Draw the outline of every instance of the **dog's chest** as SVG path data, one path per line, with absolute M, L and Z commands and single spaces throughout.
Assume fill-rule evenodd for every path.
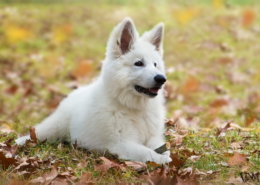
M 160 115 L 154 114 L 150 114 L 146 112 L 133 112 L 117 111 L 115 114 L 116 126 L 119 133 L 122 138 L 122 139 L 131 140 L 139 143 L 143 143 L 143 144 L 152 136 L 156 135 L 160 135 L 161 129 L 160 122 L 161 124 Z

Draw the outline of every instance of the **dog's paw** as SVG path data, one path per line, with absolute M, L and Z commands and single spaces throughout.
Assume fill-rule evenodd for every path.
M 156 163 L 161 164 L 163 164 L 171 162 L 172 160 L 169 156 L 165 155 L 161 155 L 159 161 Z
M 166 152 L 162 153 L 162 155 L 165 155 L 169 157 L 170 155 L 170 151 L 164 151 Z
M 23 145 L 27 142 L 25 141 L 31 138 L 30 137 L 29 135 L 25 136 L 19 138 L 15 140 L 15 143 L 18 145 Z
M 153 160 L 155 163 L 159 164 L 163 164 L 171 162 L 173 160 L 169 157 L 170 153 L 171 152 L 167 153 L 166 152 L 168 151 L 164 152 L 163 154 L 159 154 L 154 157 Z

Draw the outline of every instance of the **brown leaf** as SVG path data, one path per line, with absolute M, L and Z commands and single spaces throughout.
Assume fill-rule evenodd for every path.
M 257 116 L 256 118 L 256 115 L 252 115 L 250 116 L 246 116 L 245 121 L 245 126 L 247 127 L 256 120 Z
M 94 166 L 95 170 L 103 172 L 105 172 L 111 168 L 117 168 L 123 171 L 125 170 L 125 167 L 122 165 L 114 161 L 112 161 L 104 157 L 99 157 L 100 159 L 104 161 L 104 163 L 102 164 L 96 165 Z
M 177 176 L 177 181 L 179 181 L 175 184 L 178 185 L 199 185 L 199 184 L 198 180 L 194 177 L 194 178 L 187 177 L 184 179 L 180 178 L 182 177 Z
M 185 83 L 181 86 L 180 90 L 182 94 L 186 95 L 193 92 L 197 91 L 199 87 L 200 83 L 195 77 L 189 77 Z
M 94 185 L 93 180 L 94 182 L 94 179 L 91 173 L 89 172 L 84 172 L 81 177 L 81 178 L 77 184 L 78 185 Z
M 67 178 L 62 176 L 62 177 L 59 176 L 57 177 L 53 180 L 51 181 L 51 185 L 70 185 L 71 183 Z
M 11 94 L 15 94 L 17 91 L 19 87 L 16 85 L 14 84 L 12 85 L 6 89 L 5 90 L 6 93 Z
M 239 152 L 234 152 L 234 156 L 232 157 L 228 160 L 228 164 L 229 166 L 240 165 L 247 162 L 247 159 L 245 155 L 243 154 L 237 153 Z
M 23 158 L 19 161 L 20 163 L 15 169 L 15 170 L 19 170 L 22 166 L 26 166 L 31 165 L 27 162 L 27 158 Z
M 86 157 L 84 160 L 77 165 L 77 168 L 81 169 L 86 167 L 88 163 L 86 160 Z
M 48 87 L 50 91 L 50 95 L 49 99 L 47 103 L 48 108 L 52 110 L 56 109 L 59 104 L 66 96 L 65 94 L 64 96 L 64 94 L 60 92 L 56 89 L 51 86 L 49 87 Z
M 126 166 L 131 167 L 135 170 L 138 171 L 139 171 L 143 169 L 147 168 L 147 165 L 144 163 L 136 161 L 125 161 Z
M 184 106 L 183 109 L 184 111 L 190 114 L 197 114 L 205 110 L 203 109 L 205 108 L 194 105 L 191 105 L 193 106 Z
M 217 61 L 216 62 L 221 64 L 225 64 L 223 65 L 228 64 L 233 62 L 233 59 L 229 57 L 224 57 L 217 59 Z
M 171 169 L 167 170 L 165 166 L 162 165 L 161 168 L 158 168 L 153 171 L 148 175 L 150 176 L 144 175 L 143 175 L 140 177 L 148 181 L 148 184 L 159 185 L 161 184 L 166 185 L 176 185 L 177 181 L 176 177 L 177 175 L 177 171 L 175 169 Z M 168 174 L 167 172 L 168 170 Z
M 169 119 L 165 120 L 166 127 L 167 126 L 174 126 L 177 121 L 174 121 L 170 119 Z
M 199 183 L 197 179 L 198 179 L 198 177 L 195 173 L 195 170 L 194 170 L 190 167 L 182 169 L 179 173 L 179 177 L 178 175 L 177 178 L 178 183 L 175 185 L 199 185 Z
M 248 9 L 244 11 L 242 15 L 242 19 L 241 23 L 243 27 L 248 27 L 252 24 L 256 17 L 256 16 L 255 12 L 251 9 Z
M 38 177 L 38 178 L 30 180 L 29 183 L 33 183 L 31 184 L 36 183 L 44 183 L 45 181 L 46 180 L 42 177 Z
M 72 182 L 72 180 L 76 180 L 78 178 L 74 176 L 70 173 L 72 172 L 63 172 L 57 176 L 52 182 L 52 184 L 56 184 L 54 183 L 59 184 L 57 183 L 61 184 L 61 182 L 64 182 L 65 184 L 67 183 L 68 185 L 68 182 Z
M 34 127 L 30 127 L 30 137 L 33 142 L 33 143 L 37 144 L 37 139 L 35 131 L 35 128 Z
M 155 185 L 159 184 L 157 185 L 162 184 L 166 184 L 167 177 L 166 172 L 166 170 L 164 166 L 163 165 L 160 169 L 156 169 L 150 173 L 150 179 Z
M 195 162 L 202 157 L 200 156 L 193 155 L 189 157 L 190 160 L 194 162 Z
M 219 136 L 223 131 L 223 133 L 228 131 L 231 127 L 230 123 L 231 125 L 231 122 L 228 122 L 224 128 L 218 128 L 218 130 L 216 134 L 216 136 Z
M 239 142 L 234 142 L 230 144 L 230 147 L 235 150 L 240 149 L 242 148 Z
M 224 182 L 227 184 L 231 184 L 240 185 L 245 184 L 242 179 L 241 177 L 236 177 L 234 176 L 234 172 L 230 172 L 230 176 L 228 180 L 229 181 Z
M 26 139 L 25 146 L 29 148 L 34 147 L 37 145 L 31 140 L 29 138 L 27 141 Z
M 180 150 L 179 153 L 181 155 L 186 159 L 193 155 L 197 155 L 194 150 L 184 149 L 185 150 Z
M 182 144 L 183 140 L 183 137 L 185 136 L 179 135 L 175 135 L 174 142 L 175 140 L 175 145 L 177 146 Z
M 168 100 L 170 100 L 174 98 L 173 92 L 173 88 L 171 84 L 170 82 L 169 84 L 168 80 L 165 84 L 164 89 L 164 97 Z
M 72 145 L 75 150 L 76 150 L 78 146 L 77 141 L 76 139 L 74 144 L 72 144 Z
M 228 101 L 224 99 L 216 99 L 218 100 L 214 100 L 210 105 L 211 107 L 216 108 L 222 107 L 228 105 Z
M 81 78 L 89 74 L 93 69 L 93 61 L 91 60 L 83 60 L 79 62 L 76 68 L 72 73 L 72 76 L 76 78 L 76 79 Z
M 150 161 L 146 162 L 146 163 L 149 168 L 152 167 L 159 167 L 161 165 L 159 164 L 158 164 L 152 161 Z
M 241 170 L 241 172 L 248 172 L 248 171 L 250 168 L 250 166 L 243 166 Z
M 9 144 L 11 143 L 13 139 L 8 139 L 10 140 L 5 141 L 5 145 L 7 145 L 2 148 L 5 150 L 6 154 L 6 156 L 10 157 L 14 157 L 18 149 L 18 145 L 13 145 Z
M 47 182 L 51 182 L 56 176 L 57 178 L 58 173 L 57 170 L 59 163 L 56 163 L 53 167 L 50 173 L 45 177 L 46 181 Z
M 49 174 L 45 173 L 41 176 L 43 177 L 39 177 L 35 179 L 33 179 L 30 181 L 28 182 L 31 183 L 39 183 L 37 182 L 48 184 L 58 176 L 57 168 L 58 168 L 59 163 L 56 163 L 53 167 L 50 173 Z
M 183 166 L 185 162 L 185 160 L 181 160 L 178 155 L 178 154 L 171 153 L 170 156 L 172 160 L 169 164 L 169 167 L 173 167 L 173 166 L 177 168 L 177 169 Z
M 1 122 L 0 131 L 0 132 L 5 133 L 11 133 L 15 131 L 11 129 L 11 127 L 4 122 L 2 124 Z
M 6 158 L 6 157 L 2 151 L 0 151 L 0 163 L 3 168 L 3 169 L 7 169 L 10 165 L 16 165 L 17 161 L 16 159 L 12 158 Z

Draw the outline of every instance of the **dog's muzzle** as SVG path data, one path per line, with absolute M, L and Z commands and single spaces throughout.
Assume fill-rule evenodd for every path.
M 135 88 L 137 92 L 146 94 L 152 97 L 154 97 L 158 95 L 158 92 L 161 87 L 146 88 L 136 85 L 135 84 Z
M 158 95 L 158 92 L 161 88 L 164 83 L 165 83 L 166 79 L 163 75 L 156 75 L 154 78 L 155 84 L 156 84 L 155 86 L 151 88 L 147 88 L 137 85 L 135 85 L 135 88 L 137 92 L 146 94 L 150 96 L 150 97 L 154 97 Z

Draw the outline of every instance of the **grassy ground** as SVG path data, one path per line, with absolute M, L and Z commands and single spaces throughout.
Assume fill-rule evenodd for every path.
M 179 172 L 190 167 L 198 169 L 196 173 L 201 175 L 201 183 L 211 181 L 221 183 L 234 180 L 231 171 L 237 177 L 240 172 L 260 172 L 259 150 L 260 74 L 259 48 L 260 36 L 259 13 L 260 5 L 255 1 L 228 1 L 215 0 L 211 1 L 177 1 L 173 3 L 166 1 L 148 3 L 143 1 L 129 3 L 114 1 L 110 3 L 104 1 L 97 3 L 85 2 L 69 3 L 32 3 L 0 3 L 0 89 L 1 93 L 0 100 L 1 104 L 0 111 L 1 131 L 14 130 L 18 133 L 28 132 L 29 127 L 37 123 L 53 111 L 59 102 L 63 98 L 75 87 L 89 82 L 98 74 L 105 51 L 105 46 L 110 32 L 114 26 L 126 16 L 132 17 L 140 33 L 151 28 L 160 21 L 165 23 L 165 37 L 164 46 L 168 80 L 167 89 L 167 117 L 173 121 L 168 126 L 166 134 L 172 153 L 177 153 L 180 162 Z M 99 155 L 88 151 L 88 157 L 84 158 L 86 151 L 75 150 L 69 145 L 56 144 L 52 145 L 46 143 L 31 147 L 19 149 L 15 155 L 22 157 L 36 157 L 44 161 L 54 161 L 48 166 L 42 163 L 29 178 L 31 179 L 41 176 L 44 170 L 51 170 L 55 161 L 60 160 L 59 174 L 70 166 L 78 182 L 84 172 L 90 171 L 95 181 L 101 182 L 105 181 L 112 182 L 116 174 L 125 181 L 143 181 L 140 177 L 143 173 L 128 169 L 124 172 L 111 170 L 105 175 L 100 175 L 99 171 L 94 169 Z M 17 171 L 24 171 L 10 166 L 0 173 L 8 179 L 21 179 L 28 176 L 20 174 L 16 178 L 12 174 Z M 246 156 L 246 161 L 233 166 L 228 163 L 235 151 Z M 0 139 L 2 143 L 17 135 L 3 134 Z M 84 160 L 88 161 L 87 165 L 82 168 L 76 166 Z M 232 123 L 226 128 L 218 132 L 215 127 L 224 127 L 228 123 Z M 148 171 L 153 172 L 154 168 L 148 165 Z M 168 170 L 172 168 L 171 164 Z

